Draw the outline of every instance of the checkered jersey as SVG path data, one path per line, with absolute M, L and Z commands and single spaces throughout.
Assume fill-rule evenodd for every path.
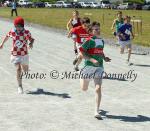
M 28 54 L 28 51 L 27 46 L 29 40 L 30 42 L 33 38 L 31 37 L 31 33 L 27 30 L 23 29 L 25 30 L 19 33 L 15 32 L 17 31 L 13 29 L 13 30 L 10 31 L 7 35 L 7 37 L 9 37 L 13 39 L 13 45 L 11 50 L 11 54 L 14 56 L 23 56 Z

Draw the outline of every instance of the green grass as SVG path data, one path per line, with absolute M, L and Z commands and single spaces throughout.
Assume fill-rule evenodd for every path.
M 30 8 L 29 9 L 23 8 L 19 8 L 18 11 L 19 15 L 23 17 L 26 21 L 39 24 L 44 25 L 51 27 L 57 28 L 66 29 L 66 24 L 67 22 L 70 18 L 72 14 L 73 9 L 45 9 L 47 8 L 42 9 Z M 112 22 L 115 17 L 117 10 L 113 10 L 97 9 L 79 9 L 80 15 L 81 17 L 86 16 L 88 16 L 93 21 L 98 21 L 101 23 L 101 27 L 102 33 L 104 37 L 113 38 L 112 32 L 110 29 Z M 127 10 L 123 11 L 124 16 L 125 15 L 130 15 L 131 17 L 135 16 L 134 19 L 138 19 L 141 17 L 143 21 L 143 30 L 142 35 L 136 35 L 135 40 L 134 38 L 134 43 L 137 44 L 150 47 L 150 11 L 144 11 L 130 10 Z M 0 15 L 1 17 L 10 18 L 10 8 L 0 8 Z M 104 15 L 104 22 L 103 19 L 103 13 Z

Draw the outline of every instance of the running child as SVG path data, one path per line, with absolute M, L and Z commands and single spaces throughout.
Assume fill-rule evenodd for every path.
M 72 13 L 72 18 L 68 21 L 67 26 L 67 30 L 69 31 L 68 36 L 68 38 L 71 34 L 71 30 L 76 27 L 81 26 L 81 18 L 79 16 L 79 12 L 76 10 L 75 9 Z M 77 50 L 76 43 L 74 40 L 74 51 L 77 56 Z
M 122 16 L 122 12 L 120 11 L 117 12 L 117 17 L 113 22 L 111 29 L 113 30 L 115 26 L 115 31 L 114 34 L 113 32 L 114 36 L 116 36 L 119 28 L 124 22 L 124 20 Z
M 25 29 L 24 26 L 24 19 L 21 17 L 17 17 L 14 21 L 14 29 L 11 30 L 6 36 L 2 42 L 0 46 L 0 49 L 2 49 L 6 41 L 10 38 L 12 38 L 13 42 L 12 44 L 11 57 L 11 63 L 13 63 L 15 65 L 17 74 L 16 73 L 18 85 L 18 93 L 21 94 L 23 93 L 22 80 L 21 76 L 23 71 L 26 72 L 28 72 L 29 67 L 29 63 L 28 48 L 28 41 L 30 42 L 29 44 L 29 48 L 31 49 L 33 48 L 33 44 L 34 40 L 31 35 L 30 31 Z
M 120 53 L 123 54 L 124 52 L 125 47 L 129 48 L 128 49 L 128 55 L 127 62 L 130 66 L 130 60 L 132 48 L 131 39 L 131 35 L 133 40 L 134 39 L 134 35 L 132 31 L 132 25 L 130 24 L 131 18 L 130 16 L 125 16 L 124 20 L 124 24 L 118 29 L 118 33 L 117 34 L 119 38 L 120 49 Z
M 82 20 L 82 25 L 74 28 L 71 30 L 72 37 L 75 42 L 76 42 L 77 52 L 78 56 L 77 57 L 73 62 L 73 65 L 75 65 L 75 70 L 77 71 L 79 70 L 78 66 L 81 62 L 82 61 L 82 57 L 79 52 L 80 52 L 79 49 L 80 47 L 83 43 L 86 37 L 87 39 L 90 35 L 88 32 L 88 28 L 90 24 L 90 19 L 88 17 L 84 17 Z M 70 34 L 69 38 L 71 36 Z
M 110 62 L 111 60 L 110 58 L 106 57 L 105 56 L 103 51 L 104 47 L 104 41 L 100 36 L 100 23 L 96 22 L 93 22 L 91 26 L 92 26 L 92 30 L 93 36 L 88 38 L 81 46 L 80 49 L 82 55 L 85 60 L 85 64 L 83 69 L 81 70 L 80 74 L 82 74 L 82 76 L 80 79 L 80 85 L 83 91 L 86 91 L 88 88 L 90 80 L 92 80 L 93 78 L 95 85 L 95 93 L 96 91 L 95 98 L 96 106 L 94 116 L 95 117 L 99 119 L 102 119 L 100 113 L 99 115 L 99 110 L 101 99 L 101 94 L 102 76 L 104 70 L 103 67 L 103 60 L 106 62 Z M 91 78 L 89 77 L 94 76 Z

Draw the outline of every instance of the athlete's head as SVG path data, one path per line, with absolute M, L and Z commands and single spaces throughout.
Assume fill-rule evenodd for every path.
M 100 34 L 100 23 L 95 21 L 94 22 L 93 21 L 91 25 L 92 29 L 92 34 L 96 36 L 99 36 Z
M 88 29 L 88 27 L 90 24 L 90 19 L 88 17 L 84 17 L 82 20 L 82 24 L 83 28 Z
M 129 16 L 125 16 L 124 19 L 124 23 L 130 23 L 131 19 L 131 17 Z
M 18 17 L 14 19 L 14 25 L 17 31 L 19 32 L 23 30 L 24 28 L 24 19 L 22 17 Z
M 117 14 L 117 16 L 120 20 L 122 17 L 122 11 L 118 11 Z
M 75 9 L 72 13 L 72 14 L 74 18 L 78 18 L 79 16 L 79 12 L 76 10 Z

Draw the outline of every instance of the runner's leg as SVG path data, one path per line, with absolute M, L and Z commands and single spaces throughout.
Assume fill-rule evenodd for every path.
M 23 71 L 24 71 L 24 73 L 28 72 L 29 70 L 29 66 L 27 65 L 22 64 L 21 66 Z
M 17 76 L 18 86 L 21 87 L 22 87 L 22 81 L 21 76 L 22 70 L 21 69 L 21 65 L 22 64 L 18 63 L 16 65 Z
M 83 91 L 87 91 L 88 90 L 89 82 L 91 82 L 87 79 L 80 79 L 80 86 Z
M 131 56 L 132 48 L 130 43 L 127 47 L 128 47 L 128 59 L 127 60 L 129 61 Z
M 95 91 L 96 95 L 95 93 L 96 106 L 95 113 L 95 117 L 100 118 L 101 118 L 101 115 L 99 114 L 99 110 L 101 99 L 101 95 L 102 97 L 101 93 L 101 89 L 102 79 L 100 78 L 96 78 L 94 79 L 95 87 Z
M 22 82 L 22 77 L 21 79 L 22 72 L 21 65 L 22 64 L 18 63 L 16 65 L 17 76 L 18 86 L 18 93 L 21 94 L 23 93 Z

